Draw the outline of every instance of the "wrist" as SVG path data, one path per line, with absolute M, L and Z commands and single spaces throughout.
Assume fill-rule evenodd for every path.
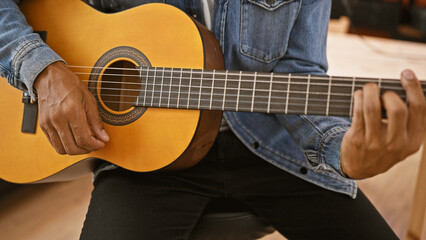
M 39 75 L 38 75 L 34 81 L 33 86 L 37 93 L 38 93 L 45 91 L 43 90 L 48 88 L 49 80 L 50 80 L 53 73 L 59 70 L 63 70 L 66 66 L 63 62 L 59 61 L 52 63 L 42 70 Z

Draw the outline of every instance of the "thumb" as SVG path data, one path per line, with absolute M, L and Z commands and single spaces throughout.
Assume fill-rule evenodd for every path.
M 98 113 L 98 112 L 94 98 L 90 95 L 89 98 L 86 103 L 86 114 L 88 123 L 95 137 L 100 140 L 104 142 L 108 142 L 110 140 L 109 136 L 105 130 L 104 127 L 103 122 L 100 117 Z

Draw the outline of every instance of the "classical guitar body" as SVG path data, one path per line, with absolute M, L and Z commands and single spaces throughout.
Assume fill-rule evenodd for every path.
M 102 159 L 131 170 L 144 172 L 165 169 L 180 169 L 189 167 L 197 163 L 207 152 L 214 141 L 220 123 L 221 111 L 180 110 L 172 109 L 135 107 L 131 104 L 125 104 L 127 95 L 131 93 L 132 77 L 124 77 L 142 74 L 137 68 L 143 66 L 177 68 L 193 68 L 198 69 L 209 68 L 222 69 L 223 65 L 220 48 L 210 33 L 184 13 L 171 6 L 163 4 L 147 4 L 123 12 L 111 14 L 101 13 L 79 0 L 26 0 L 20 6 L 33 30 L 46 33 L 46 41 L 68 64 L 88 87 L 98 101 L 99 110 L 111 139 L 103 149 L 87 155 L 73 156 L 60 156 L 51 146 L 38 125 L 35 134 L 21 133 L 21 126 L 23 113 L 22 92 L 10 87 L 5 79 L 0 80 L 1 137 L 0 142 L 0 178 L 14 183 L 24 183 L 63 180 L 74 178 L 90 172 L 96 164 L 96 159 Z M 121 93 L 108 92 L 109 86 L 121 83 L 124 89 Z M 117 97 L 123 104 L 117 104 Z M 208 52 L 206 45 L 211 45 Z M 138 99 L 136 94 L 133 99 Z

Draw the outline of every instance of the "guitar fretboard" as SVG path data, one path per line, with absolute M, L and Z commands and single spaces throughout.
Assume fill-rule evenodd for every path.
M 138 71 L 140 82 L 140 93 L 134 106 L 145 107 L 233 111 L 294 114 L 352 117 L 352 113 L 354 92 L 369 82 L 376 83 L 382 92 L 390 90 L 396 92 L 403 100 L 407 99 L 399 79 L 362 78 L 289 74 L 236 71 L 225 71 L 171 68 L 144 68 Z M 422 90 L 426 93 L 426 89 L 424 85 Z

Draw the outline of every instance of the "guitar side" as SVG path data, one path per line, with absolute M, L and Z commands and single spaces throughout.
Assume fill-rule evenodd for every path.
M 36 134 L 25 134 L 20 132 L 23 110 L 22 93 L 8 85 L 3 78 L 0 82 L 0 107 L 2 114 L 0 121 L 2 136 L 0 140 L 0 178 L 17 183 L 22 183 L 66 179 L 90 172 L 92 165 L 91 159 L 97 158 L 105 160 L 134 171 L 152 171 L 160 169 L 180 169 L 194 165 L 209 149 L 215 138 L 221 117 L 220 112 L 191 110 L 181 110 L 148 108 L 136 121 L 124 125 L 104 124 L 111 139 L 103 149 L 87 155 L 73 156 L 60 156 L 51 146 L 41 130 L 37 127 Z M 144 54 L 152 66 L 183 68 L 201 68 L 207 66 L 220 68 L 219 64 L 208 64 L 204 47 L 205 39 L 199 34 L 203 32 L 187 15 L 173 7 L 162 4 L 148 4 L 115 14 L 106 14 L 96 11 L 81 1 L 31 0 L 22 2 L 20 7 L 35 31 L 47 31 L 47 43 L 71 66 L 94 66 L 103 55 L 110 50 L 124 46 L 136 49 Z M 127 60 L 123 57 L 117 57 L 117 60 Z M 84 70 L 89 76 L 89 69 Z

